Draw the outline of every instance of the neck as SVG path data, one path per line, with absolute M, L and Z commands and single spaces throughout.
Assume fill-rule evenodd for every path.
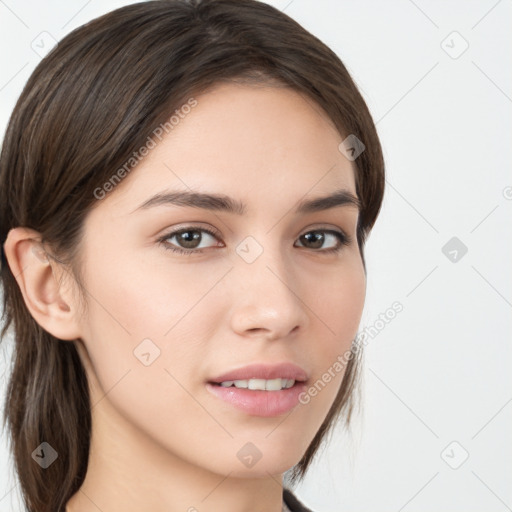
M 221 510 L 225 512 L 254 512 L 259 511 L 282 512 L 282 474 L 258 478 L 244 478 L 215 473 L 184 460 L 171 453 L 118 414 L 106 396 L 100 400 L 92 396 L 92 403 L 96 403 L 92 411 L 92 432 L 87 475 L 81 488 L 68 502 L 66 512 L 88 512 L 109 511 L 138 512 L 145 509 L 154 512 L 212 512 Z

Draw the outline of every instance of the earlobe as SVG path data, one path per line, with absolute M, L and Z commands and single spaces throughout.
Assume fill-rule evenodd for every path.
M 70 288 L 64 289 L 61 277 L 70 277 L 66 270 L 48 255 L 41 243 L 41 234 L 29 228 L 17 227 L 10 230 L 4 245 L 4 250 L 10 269 L 18 284 L 28 310 L 33 317 L 40 326 L 58 339 L 67 340 L 78 339 L 81 335 L 77 321 L 76 308 Z M 66 283 L 70 283 L 71 279 L 66 279 Z

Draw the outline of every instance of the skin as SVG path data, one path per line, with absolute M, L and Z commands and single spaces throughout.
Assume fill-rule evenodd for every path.
M 22 227 L 10 231 L 5 247 L 6 256 L 32 315 L 41 326 L 58 338 L 75 342 L 87 372 L 91 391 L 93 430 L 88 472 L 82 488 L 68 503 L 67 512 L 106 511 L 281 512 L 283 473 L 299 461 L 318 430 L 338 392 L 344 372 L 339 372 L 307 405 L 299 404 L 288 414 L 267 418 L 249 415 L 216 398 L 205 389 L 206 380 L 251 363 L 293 362 L 308 371 L 310 386 L 349 348 L 357 333 L 366 293 L 366 278 L 356 238 L 358 209 L 347 205 L 304 215 L 293 214 L 296 203 L 344 188 L 356 195 L 353 164 L 337 149 L 343 139 L 324 112 L 305 97 L 286 88 L 223 84 L 197 97 L 198 104 L 107 197 L 99 201 L 87 217 L 81 252 L 88 309 L 86 315 L 80 313 L 77 288 L 67 273 L 35 250 L 38 233 Z M 168 205 L 136 210 L 148 198 L 167 189 L 222 193 L 246 203 L 246 215 Z M 218 239 L 202 232 L 201 254 L 183 255 L 167 250 L 157 239 L 173 229 L 209 227 L 219 231 Z M 335 237 L 327 234 L 323 246 L 306 241 L 300 236 L 317 228 L 341 230 L 353 239 L 337 253 L 322 252 L 339 244 Z M 132 353 L 146 337 L 159 347 L 161 355 L 146 367 Z M 235 249 L 249 235 L 264 249 L 261 255 L 249 265 Z M 249 469 L 238 459 L 237 452 L 249 441 L 262 453 L 261 459 Z M 177 236 L 167 239 L 168 245 L 184 248 Z

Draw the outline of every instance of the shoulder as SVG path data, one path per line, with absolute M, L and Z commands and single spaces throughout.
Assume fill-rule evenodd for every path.
M 299 501 L 290 489 L 283 487 L 283 500 L 287 507 L 289 508 L 290 512 L 314 512 L 308 508 Z

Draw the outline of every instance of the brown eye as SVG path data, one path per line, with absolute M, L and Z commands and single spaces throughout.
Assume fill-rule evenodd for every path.
M 351 241 L 349 237 L 344 234 L 344 233 L 332 230 L 312 230 L 300 236 L 299 239 L 303 247 L 314 249 L 321 249 L 319 252 L 335 252 L 340 251 L 343 246 L 349 245 Z M 323 249 L 325 243 L 332 244 L 331 246 Z M 334 241 L 334 247 L 332 245 Z
M 159 239 L 166 249 L 181 253 L 189 254 L 200 253 L 206 247 L 199 247 L 203 242 L 207 243 L 209 238 L 217 240 L 217 234 L 211 230 L 205 228 L 187 227 L 168 233 Z M 174 238 L 175 242 L 168 242 Z

